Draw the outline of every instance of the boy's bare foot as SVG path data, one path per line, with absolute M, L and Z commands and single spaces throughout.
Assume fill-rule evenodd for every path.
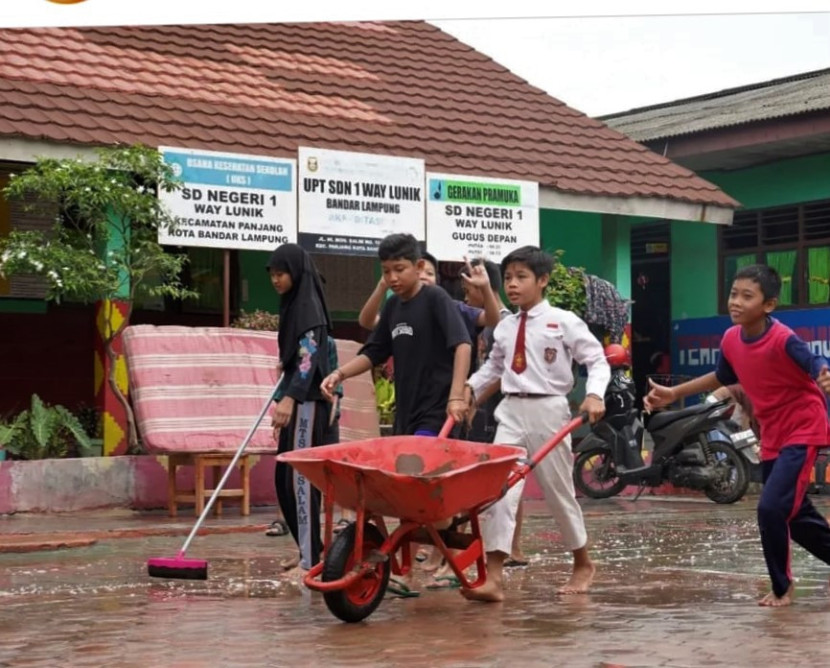
M 298 565 L 295 567 L 285 571 L 281 574 L 282 578 L 293 584 L 302 585 L 307 571 Z
M 279 566 L 285 571 L 289 571 L 298 567 L 300 560 L 299 554 L 297 554 L 286 558 L 280 561 Z
M 566 584 L 558 589 L 557 593 L 565 595 L 573 594 L 586 593 L 593 581 L 596 570 L 596 568 L 592 562 L 585 565 L 575 566 L 571 576 Z
M 405 575 L 390 575 L 390 581 L 394 581 L 400 585 L 408 589 L 412 589 L 414 585 L 414 573 L 411 571 Z
M 444 560 L 438 569 L 433 572 L 433 578 L 437 578 L 449 576 L 453 575 L 454 573 L 452 569 L 446 561 Z
M 490 578 L 481 586 L 473 589 L 461 588 L 460 593 L 469 600 L 488 602 L 500 602 L 504 600 L 504 592 L 502 586 Z
M 792 584 L 782 597 L 778 597 L 771 591 L 758 602 L 758 605 L 764 607 L 782 607 L 791 605 L 793 603 L 794 593 L 794 588 Z
M 443 565 L 443 556 L 437 547 L 432 546 L 428 558 L 420 564 L 421 569 L 426 572 L 431 573 L 436 571 Z

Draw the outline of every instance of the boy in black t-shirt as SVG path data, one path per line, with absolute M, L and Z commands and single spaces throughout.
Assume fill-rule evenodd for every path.
M 357 356 L 325 378 L 320 387 L 328 397 L 343 380 L 369 370 L 392 356 L 394 361 L 396 408 L 394 434 L 437 435 L 448 414 L 458 422 L 464 418 L 463 390 L 471 359 L 471 340 L 454 301 L 440 288 L 422 284 L 420 277 L 423 262 L 417 240 L 410 234 L 392 234 L 383 239 L 378 249 L 384 279 L 393 293 L 384 306 L 378 324 Z

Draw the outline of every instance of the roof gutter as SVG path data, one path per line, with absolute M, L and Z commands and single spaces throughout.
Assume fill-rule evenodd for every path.
M 60 144 L 55 142 L 3 137 L 0 143 L 0 160 L 12 162 L 35 163 L 38 158 L 67 159 L 93 159 L 97 158 L 96 147 L 82 144 Z
M 584 195 L 563 192 L 541 185 L 539 195 L 541 208 L 609 214 L 660 219 L 691 221 L 725 225 L 731 225 L 734 209 L 711 203 L 700 204 L 656 197 L 619 197 Z

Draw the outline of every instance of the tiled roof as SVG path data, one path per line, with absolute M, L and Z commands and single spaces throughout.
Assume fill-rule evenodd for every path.
M 830 69 L 824 69 L 737 88 L 603 116 L 602 121 L 638 141 L 647 141 L 802 114 L 830 109 Z
M 139 143 L 290 157 L 300 145 L 425 158 L 428 170 L 532 180 L 561 192 L 578 195 L 657 198 L 689 203 L 733 207 L 737 204 L 715 186 L 535 88 L 494 61 L 426 22 L 397 22 L 11 29 L 0 30 L 0 136 L 85 144 Z

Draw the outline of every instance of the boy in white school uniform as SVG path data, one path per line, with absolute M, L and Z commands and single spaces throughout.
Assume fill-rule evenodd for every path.
M 476 397 L 499 380 L 504 398 L 496 410 L 495 417 L 498 422 L 495 443 L 525 446 L 531 456 L 571 419 L 567 396 L 574 384 L 572 361 L 586 365 L 588 372 L 585 398 L 579 410 L 587 412 L 592 423 L 600 420 L 605 411 L 603 396 L 611 375 L 601 344 L 591 333 L 585 323 L 574 313 L 551 306 L 544 297 L 553 263 L 552 257 L 537 247 L 525 246 L 510 253 L 502 262 L 504 291 L 511 304 L 518 307 L 518 312 L 502 320 L 495 329 L 493 347 L 487 362 L 466 382 L 465 399 L 471 411 Z M 596 569 L 588 554 L 586 530 L 580 506 L 576 500 L 572 478 L 573 462 L 570 438 L 566 438 L 535 467 L 535 474 L 560 531 L 565 548 L 573 553 L 573 571 L 568 581 L 557 592 L 563 594 L 584 593 L 590 588 Z M 487 582 L 477 589 L 461 589 L 467 599 L 487 601 L 503 601 L 502 573 L 504 561 L 510 554 L 517 508 L 523 491 L 522 481 L 482 515 L 482 535 L 487 557 Z

